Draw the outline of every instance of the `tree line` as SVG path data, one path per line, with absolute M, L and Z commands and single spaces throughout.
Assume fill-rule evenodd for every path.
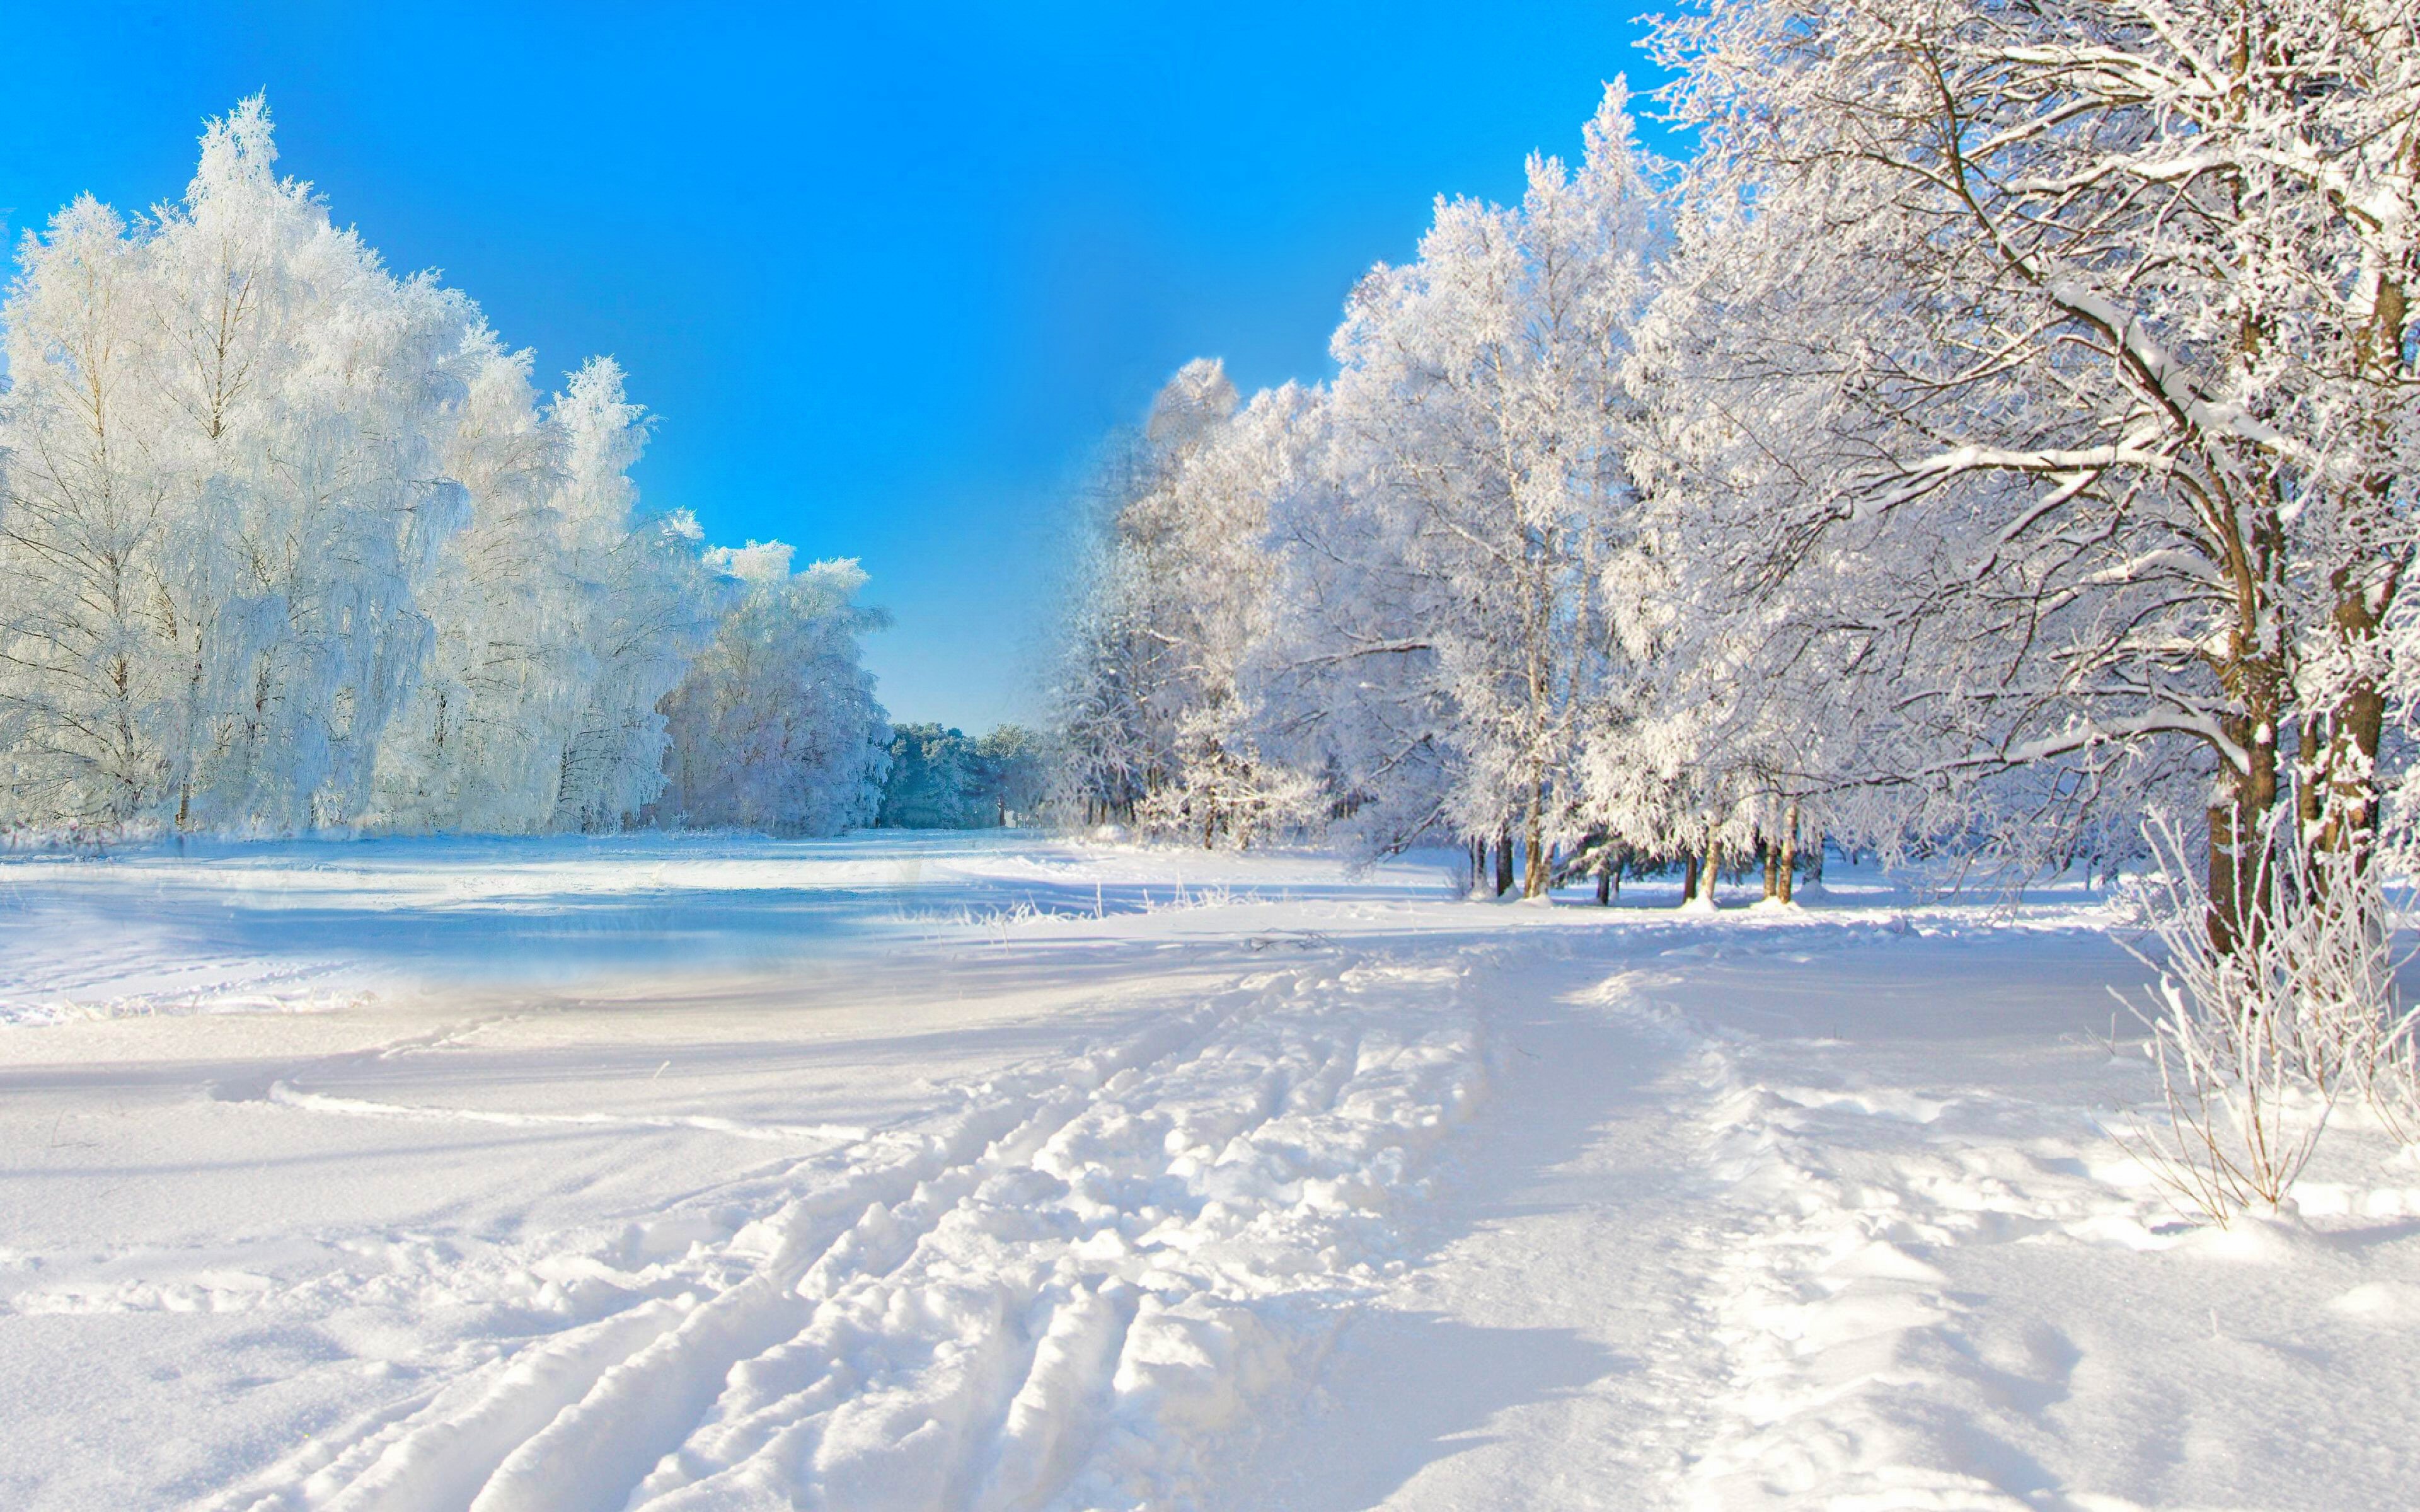
M 269 113 L 257 97 L 206 129 L 198 170 L 181 199 L 130 217 L 84 196 L 23 239 L 5 304 L 7 390 L 0 397 L 0 832 L 596 831 L 637 823 L 827 833 L 871 820 L 881 795 L 891 733 L 858 651 L 882 616 L 858 602 L 866 577 L 848 560 L 794 568 L 787 545 L 710 548 L 687 511 L 644 513 L 630 477 L 649 427 L 612 359 L 593 359 L 541 399 L 527 351 L 508 348 L 468 298 L 426 275 L 396 275 L 302 183 L 277 177 Z
M 1466 845 L 1497 891 L 1688 857 L 1703 875 L 1756 855 L 1776 891 L 1823 836 L 1896 854 L 1946 846 L 2030 869 L 2144 855 L 2145 815 L 2189 816 L 2216 936 L 2240 938 L 2274 904 L 2280 848 L 2366 856 L 2410 835 L 2415 471 L 2419 471 L 2420 47 L 2412 0 L 1714 0 L 1656 27 L 1651 48 L 1675 77 L 1660 106 L 1693 155 L 1666 164 L 1637 147 L 1625 89 L 1609 89 L 1575 163 L 1534 156 L 1517 204 L 1441 198 L 1415 258 L 1362 279 L 1332 340 L 1336 376 L 1241 397 L 1215 361 L 1180 371 L 1104 470 L 1053 693 L 1067 801 L 1085 815 L 1210 845 L 1320 830 L 1383 852 L 1418 842 Z

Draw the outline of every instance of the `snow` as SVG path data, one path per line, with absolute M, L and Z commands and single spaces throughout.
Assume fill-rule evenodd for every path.
M 1471 903 L 1449 856 L 1352 871 L 1316 853 L 1239 857 L 1004 834 L 780 842 L 720 836 L 234 845 L 0 865 L 0 1499 L 23 1507 L 2328 1507 L 2400 1504 L 2420 1455 L 2420 1165 L 2358 1123 L 2332 1131 L 2290 1213 L 2216 1231 L 2183 1220 L 2106 1130 L 2154 1091 L 2104 989 L 2141 985 L 2097 893 L 1932 904 L 1837 865 L 1814 906 L 1680 913 L 1672 887 L 1629 883 L 1621 908 Z

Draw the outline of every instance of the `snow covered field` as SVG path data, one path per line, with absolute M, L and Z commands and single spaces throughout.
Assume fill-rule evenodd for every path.
M 1675 914 L 1669 888 L 1633 887 L 1618 910 L 1458 902 L 1441 859 L 1352 873 L 1329 859 L 1092 849 L 992 834 L 791 844 L 714 838 L 265 845 L 0 865 L 0 1504 L 35 1507 L 1361 1507 L 2347 1508 L 2411 1505 L 2420 1443 L 2420 1169 L 2360 1128 L 2332 1132 L 2291 1220 L 2211 1231 L 2183 1223 L 2102 1128 L 2153 1090 L 2139 1056 L 2111 1054 L 2109 986 L 2140 982 L 2094 894 L 1916 907 L 1881 878 L 1847 877 L 1805 910 Z

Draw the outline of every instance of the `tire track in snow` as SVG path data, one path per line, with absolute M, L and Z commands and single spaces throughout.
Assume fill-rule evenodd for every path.
M 985 1084 L 923 1131 L 884 1133 L 794 1165 L 787 1202 L 694 1260 L 695 1286 L 532 1344 L 334 1452 L 299 1454 L 219 1506 L 508 1509 L 750 1504 L 1015 1507 L 1134 1505 L 1180 1494 L 1207 1472 L 1210 1445 L 1242 1426 L 1246 1397 L 1282 1386 L 1324 1346 L 1339 1304 L 1375 1278 L 1390 1232 L 1386 1218 L 1415 1161 L 1481 1094 L 1482 1059 L 1456 970 L 1318 964 L 1249 979 L 1239 990 L 1123 1045 Z
M 223 1079 L 208 1084 L 207 1094 L 214 1101 L 229 1103 L 259 1103 L 274 1101 L 276 1089 L 309 1076 L 369 1065 L 419 1054 L 448 1049 L 495 1028 L 530 1019 L 549 1011 L 545 1007 L 489 1013 L 385 1041 L 289 1064 L 285 1070 L 248 1072 L 240 1078 Z
M 585 1361 L 592 1355 L 591 1326 L 547 1337 L 411 1417 L 391 1424 L 277 1492 L 221 1499 L 224 1505 L 461 1507 L 470 1501 L 451 1495 L 466 1454 L 483 1458 L 470 1484 L 478 1489 L 535 1432 L 586 1398 L 604 1376 L 637 1358 L 661 1330 L 591 1369 L 557 1368 L 557 1356 Z M 675 1298 L 691 1339 L 731 1330 L 734 1320 L 761 1316 L 829 1245 L 846 1240 L 855 1214 L 903 1196 L 923 1181 L 966 1161 L 1010 1128 L 1042 1099 L 1015 1080 L 972 1088 L 965 1105 L 921 1133 L 876 1135 L 870 1143 L 889 1159 L 832 1150 L 793 1165 L 784 1184 L 810 1189 L 743 1229 L 725 1247 L 752 1257 L 745 1279 L 702 1302 L 694 1290 Z M 1156 1029 L 1121 1049 L 1084 1057 L 1070 1074 L 1118 1067 L 1127 1059 L 1171 1053 L 1216 1015 L 1205 1010 Z M 498 1438 L 464 1432 L 467 1419 L 529 1423 L 529 1432 Z M 510 1378 L 490 1391 L 486 1377 Z

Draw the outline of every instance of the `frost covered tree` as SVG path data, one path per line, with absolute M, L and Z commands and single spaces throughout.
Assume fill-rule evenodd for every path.
M 1624 458 L 1638 498 L 1634 548 L 1616 558 L 1605 579 L 1608 609 L 1637 675 L 1622 713 L 1593 730 L 1588 756 L 1591 806 L 1606 832 L 1630 854 L 1689 856 L 1692 880 L 1725 855 L 1762 852 L 1769 897 L 1788 895 L 1792 857 L 1819 856 L 1823 832 L 1894 851 L 1908 838 L 1958 828 L 1973 819 L 1972 794 L 1925 771 L 1929 761 L 1972 752 L 1972 741 L 1927 728 L 1939 702 L 1898 698 L 1938 673 L 1937 663 L 1910 669 L 1943 647 L 1885 634 L 1917 573 L 1932 567 L 1939 542 L 1869 543 L 1850 521 L 1834 521 L 1829 540 L 1776 540 L 1830 471 L 1827 452 L 1856 433 L 1837 392 L 1805 375 L 1822 372 L 1814 349 L 1857 311 L 1836 307 L 1862 291 L 1789 276 L 1807 253 L 1807 228 L 1701 195 L 1675 204 L 1673 234 L 1623 376 L 1638 414 Z
M 587 363 L 549 404 L 536 401 L 528 353 L 507 349 L 467 299 L 425 277 L 397 278 L 300 182 L 277 177 L 267 107 L 256 97 L 207 128 L 197 171 L 182 198 L 131 221 L 85 197 L 24 239 L 4 309 L 9 378 L 0 418 L 0 825 L 288 832 L 324 827 L 513 831 L 617 826 L 663 789 L 669 733 L 664 702 L 737 595 L 719 587 L 688 516 L 642 517 L 629 474 L 644 441 L 645 422 L 609 359 Z M 836 728 L 863 717 L 863 673 L 821 668 Z M 855 592 L 815 575 L 784 602 Z M 824 654 L 792 646 L 799 668 Z
M 2412 812 L 2404 732 L 2420 681 L 2407 659 L 2420 619 L 2399 594 L 2414 547 L 2420 87 L 2415 0 L 2044 3 L 1715 0 L 1658 30 L 1675 113 L 1700 148 L 1661 213 L 1612 90 L 1576 171 L 1539 159 L 1518 207 L 1444 201 L 1415 261 L 1365 279 L 1336 338 L 1337 379 L 1242 408 L 1197 373 L 1176 446 L 1141 452 L 1086 614 L 1066 739 L 1111 810 L 1195 813 L 1233 749 L 1316 780 L 1333 811 L 1380 848 L 1444 831 L 1493 852 L 1500 891 L 1516 835 L 1532 894 L 1575 863 L 1689 856 L 1702 872 L 1754 848 L 1778 898 L 1799 853 L 1825 831 L 1876 845 L 1987 849 L 2032 867 L 2128 849 L 2145 809 L 2199 809 L 2217 939 L 2265 915 L 2270 839 L 2365 856 L 2389 789 Z
M 1525 198 L 1514 208 L 1443 199 L 1413 264 L 1374 270 L 1357 292 L 1333 346 L 1342 366 L 1329 405 L 1342 501 L 1373 521 L 1371 543 L 1426 585 L 1413 619 L 1373 640 L 1394 655 L 1417 649 L 1447 723 L 1434 737 L 1451 756 L 1452 779 L 1440 818 L 1460 836 L 1497 839 L 1500 858 L 1518 833 L 1527 894 L 1542 895 L 1551 882 L 1548 848 L 1585 837 L 1577 764 L 1588 729 L 1614 695 L 1616 639 L 1603 610 L 1598 583 L 1627 540 L 1629 487 L 1621 461 L 1625 410 L 1619 368 L 1649 291 L 1653 198 L 1634 148 L 1624 89 L 1617 83 L 1586 131 L 1586 154 L 1577 167 L 1533 156 Z
M 824 561 L 793 574 L 791 547 L 751 542 L 746 548 L 710 549 L 704 558 L 728 603 L 708 642 L 661 705 L 668 718 L 667 785 L 650 811 L 655 822 L 673 825 L 753 828 L 779 834 L 829 835 L 873 822 L 879 809 L 892 733 L 860 658 L 861 637 L 884 623 L 881 613 L 856 603 L 867 577 L 854 560 Z
M 890 761 L 876 823 L 886 827 L 923 828 L 965 828 L 990 822 L 980 795 L 974 792 L 971 742 L 958 730 L 928 722 L 894 726 L 890 746 Z
M 1805 482 L 1772 493 L 1755 579 L 1852 569 L 1843 619 L 1898 685 L 1889 716 L 1908 738 L 1901 764 L 1926 780 L 2066 766 L 2071 793 L 2207 783 L 2210 885 L 2222 932 L 2251 913 L 2266 811 L 2293 791 L 2311 840 L 2343 844 L 2376 820 L 2382 641 L 2412 544 L 2415 60 L 2413 6 L 2288 0 L 2180 7 L 2156 0 L 1998 6 L 1972 0 L 1805 6 L 1736 0 L 1665 28 L 1666 59 L 1685 71 L 1675 105 L 1703 141 L 1696 193 L 1782 229 L 1749 305 L 1822 314 L 1783 330 L 1711 322 L 1704 370 L 1745 395 L 1812 391 L 1785 410 L 1819 422 L 1765 435 Z
M 890 750 L 891 760 L 876 824 L 884 826 L 914 828 L 986 828 L 1028 823 L 1048 795 L 1050 753 L 1034 731 L 1005 724 L 978 738 L 933 722 L 894 726 Z
M 408 717 L 395 725 L 381 758 L 380 823 L 396 828 L 462 827 L 496 831 L 613 828 L 652 800 L 661 787 L 666 724 L 657 708 L 710 631 L 712 615 L 694 521 L 684 515 L 644 520 L 628 473 L 644 443 L 644 414 L 624 397 L 622 372 L 610 359 L 596 359 L 571 376 L 566 393 L 540 409 L 528 390 L 526 355 L 491 351 L 470 393 L 448 463 L 476 501 L 467 526 L 445 545 L 427 593 L 435 638 Z
M 1291 485 L 1297 461 L 1295 440 L 1308 395 L 1291 386 L 1259 395 L 1209 432 L 1172 471 L 1165 486 L 1137 502 L 1137 523 L 1163 543 L 1172 612 L 1158 626 L 1172 661 L 1175 717 L 1167 780 L 1140 805 L 1137 816 L 1146 829 L 1188 838 L 1207 847 L 1280 835 L 1316 821 L 1324 802 L 1317 781 L 1262 748 L 1264 720 L 1261 663 L 1273 627 L 1277 577 L 1270 535 L 1272 500 Z
M 1173 726 L 1181 695 L 1164 625 L 1183 609 L 1174 600 L 1172 544 L 1163 538 L 1150 499 L 1205 437 L 1232 412 L 1238 396 L 1216 363 L 1196 363 L 1161 390 L 1143 432 L 1113 440 L 1092 486 L 1069 615 L 1050 691 L 1054 722 L 1066 741 L 1063 802 L 1080 809 L 1086 822 L 1135 819 L 1138 806 L 1167 780 L 1173 759 Z
M 428 654 L 408 700 L 385 733 L 377 774 L 375 812 L 393 827 L 514 830 L 536 827 L 550 810 L 536 795 L 551 792 L 550 765 L 577 685 L 577 657 L 551 579 L 558 560 L 560 517 L 553 501 L 561 441 L 540 416 L 530 387 L 528 355 L 506 351 L 490 332 L 469 332 L 475 365 L 458 408 L 442 465 L 474 501 L 467 520 L 441 548 L 421 588 L 432 620 Z
M 1447 817 L 1461 766 L 1452 731 L 1452 704 L 1428 628 L 1444 618 L 1450 587 L 1404 558 L 1393 529 L 1373 512 L 1357 507 L 1346 467 L 1340 467 L 1329 394 L 1324 390 L 1301 393 L 1289 437 L 1301 460 L 1269 506 L 1279 570 L 1271 640 L 1259 657 L 1264 737 L 1297 769 L 1321 773 L 1336 811 L 1333 830 L 1362 848 L 1383 854 L 1436 834 L 1453 835 Z
M 1291 464 L 1290 436 L 1300 408 L 1299 390 L 1263 394 L 1238 412 L 1236 392 L 1215 359 L 1190 363 L 1160 391 L 1140 438 L 1117 460 L 1108 509 L 1071 635 L 1057 694 L 1073 783 L 1087 813 L 1125 818 L 1153 833 L 1186 836 L 1202 844 L 1242 843 L 1297 825 L 1317 814 L 1317 785 L 1262 753 L 1249 662 L 1268 632 L 1274 568 L 1269 541 L 1269 503 Z
M 1060 735 L 1089 814 L 1112 813 L 1206 843 L 1340 817 L 1374 849 L 1392 849 L 1441 832 L 1494 844 L 1498 874 L 1509 885 L 1516 832 L 1531 895 L 1551 885 L 1555 852 L 1591 838 L 1577 763 L 1590 732 L 1620 697 L 1623 659 L 1598 585 L 1615 557 L 1631 547 L 1631 492 L 1622 463 L 1622 433 L 1632 419 L 1619 367 L 1649 292 L 1654 206 L 1618 84 L 1589 125 L 1580 164 L 1533 157 L 1519 205 L 1442 200 L 1415 261 L 1365 278 L 1333 343 L 1342 372 L 1326 389 L 1280 388 L 1241 406 L 1216 363 L 1193 363 L 1164 391 L 1140 445 L 1125 452 L 1061 677 Z
M 353 821 L 368 803 L 379 740 L 409 691 L 430 630 L 411 586 L 466 512 L 465 490 L 437 467 L 448 400 L 465 385 L 468 305 L 425 280 L 395 280 L 353 234 L 335 229 L 304 186 L 275 177 L 266 111 L 255 99 L 206 132 L 200 166 L 183 199 L 132 224 L 85 198 L 24 240 L 6 312 L 12 383 L 0 415 L 8 485 L 0 514 L 0 570 L 11 586 L 0 632 L 0 714 L 10 762 L 8 799 L 14 820 L 300 827 Z
M 662 705 L 713 630 L 707 564 L 697 554 L 703 532 L 687 511 L 647 520 L 637 517 L 637 493 L 628 475 L 644 443 L 644 414 L 625 397 L 621 369 L 608 358 L 586 364 L 550 408 L 549 418 L 564 438 L 566 455 L 558 501 L 565 546 L 561 563 L 582 661 L 575 717 L 558 756 L 552 819 L 558 828 L 610 829 L 654 800 L 663 786 L 670 729 Z M 853 701 L 856 684 L 836 676 L 830 683 L 836 700 Z
M 970 755 L 974 790 L 990 807 L 990 815 L 979 822 L 1004 825 L 1031 825 L 1047 802 L 1055 751 L 1042 733 L 1024 726 L 1003 723 L 973 742 Z

